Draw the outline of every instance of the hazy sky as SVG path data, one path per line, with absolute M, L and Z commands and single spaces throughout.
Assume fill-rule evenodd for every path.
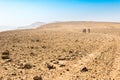
M 27 25 L 38 21 L 45 22 L 62 21 L 115 21 L 120 22 L 120 0 L 0 0 L 0 26 L 18 26 Z

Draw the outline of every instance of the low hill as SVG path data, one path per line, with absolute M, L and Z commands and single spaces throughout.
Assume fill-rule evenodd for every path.
M 46 24 L 43 22 L 37 22 L 30 24 L 30 25 L 18 27 L 17 29 L 33 29 L 38 28 L 36 27 Z

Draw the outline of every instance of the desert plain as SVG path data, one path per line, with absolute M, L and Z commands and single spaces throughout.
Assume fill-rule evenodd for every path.
M 0 80 L 120 80 L 120 23 L 106 22 L 86 22 L 73 21 L 69 22 L 59 22 L 46 24 L 39 27 L 35 29 L 17 30 L 0 32 Z M 85 29 L 87 31 L 82 31 Z

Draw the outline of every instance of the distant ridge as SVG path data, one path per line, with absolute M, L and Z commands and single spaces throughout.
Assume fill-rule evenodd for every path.
M 39 26 L 46 24 L 43 22 L 37 22 L 30 24 L 30 25 L 18 27 L 17 29 L 33 29 L 39 27 L 41 27 Z
M 0 26 L 0 32 L 11 30 L 15 30 L 17 28 L 14 26 Z M 9 28 L 8 29 L 8 27 L 9 27 Z
M 57 29 L 62 27 L 63 28 L 74 28 L 72 27 L 76 28 L 74 27 L 78 28 L 77 27 L 81 28 L 79 27 L 83 28 L 87 27 L 85 28 L 114 28 L 112 27 L 117 28 L 119 28 L 120 24 L 119 22 L 105 22 L 91 21 L 66 21 L 64 22 L 60 21 L 58 22 L 54 22 L 46 24 L 41 26 L 40 28 L 48 28 L 46 29 L 50 28 L 48 29 L 53 28 L 57 28 Z

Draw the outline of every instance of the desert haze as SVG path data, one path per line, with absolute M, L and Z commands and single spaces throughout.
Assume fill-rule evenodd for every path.
M 22 30 L 16 30 L 12 31 L 0 32 L 0 80 L 120 80 L 120 23 L 104 22 L 55 22 L 57 23 L 52 23 L 46 24 L 41 26 L 36 29 Z

